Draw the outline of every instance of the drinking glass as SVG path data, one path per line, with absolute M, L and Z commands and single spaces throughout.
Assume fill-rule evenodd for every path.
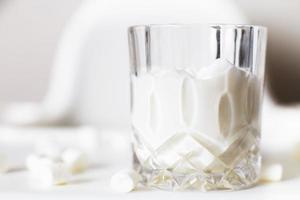
M 226 189 L 235 190 L 251 186 L 256 183 L 259 177 L 261 162 L 261 157 L 259 148 L 261 123 L 261 108 L 263 89 L 267 32 L 266 27 L 250 25 L 226 25 L 220 24 L 204 25 L 196 24 L 186 25 L 169 24 L 165 25 L 141 25 L 128 27 L 129 42 L 131 87 L 131 111 L 134 161 L 134 168 L 142 177 L 142 184 L 147 187 L 171 190 L 183 190 L 187 189 L 206 190 Z

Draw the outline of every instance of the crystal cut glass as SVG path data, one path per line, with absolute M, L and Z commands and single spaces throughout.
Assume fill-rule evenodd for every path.
M 261 163 L 261 156 L 259 151 L 262 95 L 263 89 L 267 31 L 265 27 L 250 25 L 173 25 L 151 25 L 131 26 L 128 31 L 129 38 L 131 89 L 131 107 L 134 163 L 134 167 L 142 177 L 142 184 L 147 187 L 171 190 L 208 190 L 225 189 L 236 190 L 252 186 L 258 180 Z

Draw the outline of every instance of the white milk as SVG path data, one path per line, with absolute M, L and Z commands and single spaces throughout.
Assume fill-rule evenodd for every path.
M 257 79 L 247 71 L 238 68 L 234 66 L 225 59 L 218 59 L 209 66 L 200 68 L 198 71 L 180 70 L 174 70 L 162 71 L 152 69 L 152 73 L 144 73 L 137 76 L 132 76 L 132 124 L 136 134 L 143 141 L 143 145 L 146 145 L 146 151 L 136 151 L 138 158 L 146 163 L 151 159 L 151 155 L 155 155 L 155 161 L 158 162 L 160 167 L 167 167 L 176 166 L 176 170 L 182 171 L 177 162 L 181 160 L 185 155 L 193 163 L 194 167 L 201 169 L 207 169 L 215 166 L 215 159 L 224 159 L 220 162 L 229 168 L 236 159 L 235 157 L 242 155 L 244 150 L 247 151 L 254 142 L 255 138 L 252 134 L 248 134 L 253 120 L 257 118 L 258 113 L 255 111 L 258 97 Z M 237 153 L 232 149 L 239 149 Z

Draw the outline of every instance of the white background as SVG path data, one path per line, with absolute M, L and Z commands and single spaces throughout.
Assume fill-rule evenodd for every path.
M 15 101 L 40 100 L 43 96 L 47 87 L 49 78 L 49 72 L 52 66 L 52 62 L 60 35 L 69 18 L 83 0 L 2 0 L 0 3 L 0 102 L 7 101 Z M 258 0 L 234 0 L 239 7 L 250 19 L 252 23 L 266 25 L 269 29 L 269 44 L 268 49 L 269 55 L 268 59 L 269 67 L 274 72 L 267 74 L 273 77 L 271 84 L 274 89 L 281 90 L 281 93 L 277 91 L 275 94 L 279 95 L 285 92 L 298 81 L 297 77 L 300 77 L 300 58 L 299 54 L 300 50 L 300 28 L 299 24 L 300 20 L 300 1 L 296 0 L 266 0 L 262 1 Z M 286 78 L 285 72 L 294 78 Z M 199 0 L 199 6 L 206 1 Z M 291 91 L 287 94 L 299 93 Z M 284 87 L 286 84 L 291 85 Z

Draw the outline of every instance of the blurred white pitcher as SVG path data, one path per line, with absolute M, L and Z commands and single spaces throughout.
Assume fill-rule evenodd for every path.
M 212 0 L 208 1 L 201 0 L 188 0 L 184 1 L 176 0 L 154 0 L 150 1 L 142 0 L 103 0 L 101 1 L 86 1 L 74 15 L 70 21 L 63 34 L 57 50 L 48 91 L 43 101 L 39 103 L 33 103 L 11 104 L 4 109 L 1 117 L 4 122 L 17 125 L 47 125 L 70 124 L 87 124 L 104 127 L 115 127 L 124 128 L 129 126 L 129 89 L 128 82 L 129 78 L 128 63 L 128 47 L 126 35 L 127 27 L 134 24 L 177 23 L 247 23 L 248 21 L 233 1 Z

